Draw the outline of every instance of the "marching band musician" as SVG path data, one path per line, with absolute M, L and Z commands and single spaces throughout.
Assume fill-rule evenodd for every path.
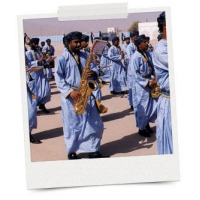
M 27 91 L 27 96 L 28 110 L 29 128 L 29 132 L 30 142 L 36 144 L 42 143 L 41 142 L 41 141 L 34 138 L 31 133 L 33 129 L 37 128 L 37 101 L 36 96 L 33 97 L 34 94 L 36 94 L 36 85 L 34 78 L 33 80 L 30 74 L 29 75 L 30 71 L 26 71 L 26 77 Z M 25 53 L 25 62 L 26 70 L 28 69 L 28 61 Z
M 43 67 L 44 64 L 43 63 L 44 58 L 41 54 L 37 48 L 37 44 L 39 43 L 39 39 L 37 38 L 32 38 L 29 43 L 30 49 L 31 50 L 26 51 L 26 55 L 28 63 L 28 68 L 37 67 L 41 68 L 40 70 L 31 72 L 31 76 L 35 79 L 36 85 L 37 104 L 39 107 L 39 109 L 42 109 L 44 113 L 48 113 L 50 112 L 46 109 L 45 104 L 50 101 L 51 97 L 51 94 L 50 85 L 46 77 L 43 72 L 44 68 Z
M 153 130 L 149 127 L 149 122 L 155 122 L 156 118 L 156 109 L 157 103 L 156 105 L 156 100 L 151 97 L 150 94 L 150 90 L 152 86 L 156 84 L 152 79 L 152 75 L 154 74 L 154 71 L 151 57 L 148 51 L 147 52 L 148 47 L 147 38 L 143 35 L 139 35 L 135 40 L 135 44 L 137 48 L 137 51 L 131 56 L 129 72 L 131 78 L 135 80 L 135 91 L 137 95 L 133 95 L 134 108 L 136 121 L 136 125 L 139 129 L 139 130 L 138 134 L 145 137 L 151 137 L 151 133 L 153 133 Z
M 107 37 L 102 37 L 102 40 L 107 41 L 107 44 L 102 53 L 102 55 L 100 61 L 100 68 L 103 74 L 102 75 L 101 77 L 100 75 L 100 79 L 101 79 L 103 84 L 107 83 L 105 82 L 109 80 L 110 80 L 110 67 L 111 61 L 108 57 L 108 50 L 110 47 L 110 43 L 108 41 L 109 38 Z
M 110 84 L 109 88 L 111 93 L 114 94 L 119 94 L 119 93 L 123 94 L 127 94 L 126 80 L 125 76 L 124 67 L 122 63 L 122 59 L 124 59 L 124 54 L 121 50 L 120 46 L 119 45 L 119 37 L 114 37 L 112 40 L 113 45 L 109 48 L 108 53 L 108 57 L 111 61 L 110 72 L 111 72 L 110 79 Z
M 156 73 L 156 75 L 157 81 L 160 86 L 161 92 L 161 94 L 158 100 L 157 113 L 157 125 L 156 129 L 158 154 L 173 154 L 172 133 L 171 118 L 170 101 L 170 97 L 169 76 L 168 61 L 167 42 L 166 27 L 166 23 L 165 12 L 164 12 L 160 14 L 161 15 L 157 18 L 158 24 L 159 32 L 162 33 L 162 38 L 156 45 L 154 49 L 153 56 L 153 61 Z
M 128 62 L 127 47 L 130 43 L 130 37 L 124 37 L 125 44 L 123 45 L 124 59 L 124 63 L 125 69 L 126 77 L 127 79 L 127 74 Z
M 47 45 L 43 47 L 42 52 L 43 52 L 47 55 L 50 56 L 54 56 L 55 50 L 53 46 L 51 44 L 51 39 L 47 39 L 46 41 Z M 52 61 L 49 63 L 49 67 L 48 67 L 44 70 L 46 70 L 46 75 L 48 79 L 54 79 L 54 74 L 53 76 L 52 69 L 50 69 L 54 67 L 54 61 Z
M 81 43 L 81 49 L 82 51 L 87 53 L 88 56 L 90 53 L 90 49 L 88 48 L 89 42 L 89 36 L 84 34 L 82 34 Z
M 55 75 L 56 84 L 58 88 L 61 93 L 61 101 L 63 126 L 64 136 L 65 145 L 67 150 L 68 155 L 68 159 L 79 159 L 76 153 L 79 152 L 87 152 L 90 159 L 91 158 L 100 158 L 105 157 L 99 152 L 103 131 L 103 122 L 100 116 L 95 103 L 95 97 L 92 95 L 90 95 L 86 108 L 83 114 L 79 115 L 75 113 L 73 105 L 76 100 L 81 97 L 80 92 L 76 91 L 80 84 L 81 79 L 81 75 L 86 64 L 87 54 L 80 50 L 82 34 L 81 32 L 74 31 L 66 35 L 63 40 L 65 45 L 65 48 L 63 54 L 59 56 L 56 62 Z M 91 62 L 91 66 L 87 73 L 88 78 L 97 79 L 97 69 L 95 65 Z
M 138 31 L 132 31 L 131 33 L 130 31 L 131 44 L 130 42 L 126 49 L 127 56 L 127 60 L 126 61 L 128 66 L 127 71 L 127 84 L 129 89 L 128 96 L 129 103 L 132 110 L 135 109 L 133 107 L 134 102 L 132 102 L 134 98 L 133 96 L 135 95 L 135 82 L 133 78 L 133 76 L 131 79 L 131 74 L 129 74 L 129 71 L 131 71 L 130 67 L 130 63 L 131 55 L 136 51 L 136 47 L 134 43 L 135 39 L 138 37 L 139 33 Z

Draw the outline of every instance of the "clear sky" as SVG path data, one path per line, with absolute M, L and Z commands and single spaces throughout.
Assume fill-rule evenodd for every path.
M 125 19 L 113 19 L 95 20 L 91 20 L 69 21 L 60 21 L 59 22 L 57 18 L 51 18 L 29 19 L 25 19 L 24 22 L 24 31 L 29 37 L 38 36 L 42 36 L 61 35 L 66 34 L 72 31 L 77 31 L 90 33 L 91 31 L 95 33 L 101 31 L 102 33 L 107 32 L 107 28 L 112 27 L 118 28 L 119 32 L 120 31 L 126 32 L 131 25 L 136 21 L 145 22 L 156 22 L 158 17 L 161 12 L 144 12 L 142 13 L 129 13 L 127 18 Z

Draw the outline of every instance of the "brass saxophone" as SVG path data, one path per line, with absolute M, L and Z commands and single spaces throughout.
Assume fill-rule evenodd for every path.
M 93 57 L 93 52 L 91 51 L 87 58 L 85 67 L 83 71 L 80 84 L 77 91 L 80 92 L 81 96 L 77 101 L 75 101 L 74 105 L 73 105 L 75 113 L 80 115 L 81 114 L 84 112 L 87 106 L 87 103 L 90 96 L 92 92 L 92 91 L 96 91 L 98 87 L 97 83 L 95 81 L 91 80 L 90 81 L 87 77 L 86 71 L 90 69 L 90 65 Z M 107 108 L 105 107 L 96 99 L 96 104 L 100 113 L 104 113 L 107 112 Z
M 157 83 L 156 76 L 154 76 L 153 81 L 156 82 L 156 84 L 155 85 L 151 87 L 150 93 L 152 98 L 158 98 L 160 96 L 161 92 L 160 88 L 158 83 Z

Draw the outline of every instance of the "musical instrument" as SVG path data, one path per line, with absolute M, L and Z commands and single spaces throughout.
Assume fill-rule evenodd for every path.
M 77 101 L 75 101 L 74 105 L 73 105 L 75 113 L 80 115 L 81 114 L 84 112 L 87 106 L 87 103 L 90 96 L 92 92 L 92 91 L 96 91 L 98 88 L 98 86 L 96 82 L 87 78 L 87 71 L 90 70 L 90 66 L 92 61 L 93 56 L 93 52 L 91 49 L 91 51 L 87 58 L 85 67 L 83 71 L 80 84 L 77 91 L 80 92 L 81 96 Z M 100 113 L 104 113 L 107 112 L 107 108 L 105 107 L 96 99 L 96 104 L 98 109 Z
M 156 76 L 154 76 L 153 81 L 156 82 L 156 84 L 151 87 L 150 93 L 152 98 L 157 98 L 161 95 L 161 91 L 158 83 L 157 83 Z

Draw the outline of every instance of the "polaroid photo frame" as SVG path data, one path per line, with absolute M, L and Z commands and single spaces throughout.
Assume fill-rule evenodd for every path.
M 172 32 L 171 27 L 170 8 L 167 7 L 161 8 L 131 9 L 127 11 L 127 3 L 121 4 L 107 4 L 106 8 L 105 5 L 75 6 L 59 7 L 58 13 L 52 14 L 18 16 L 19 44 L 21 81 L 23 106 L 23 114 L 25 149 L 27 184 L 27 189 L 51 188 L 64 187 L 87 186 L 97 185 L 120 184 L 133 183 L 150 182 L 179 181 L 179 164 L 176 113 L 176 107 L 175 94 L 173 64 Z M 102 19 L 126 19 L 128 14 L 132 13 L 161 12 L 166 11 L 167 32 L 168 56 L 170 79 L 171 109 L 173 143 L 173 154 L 167 155 L 155 155 L 123 156 L 99 159 L 92 159 L 70 160 L 64 159 L 40 161 L 33 161 L 31 157 L 31 151 L 29 139 L 29 132 L 27 100 L 26 77 L 24 51 L 24 20 L 34 19 L 57 18 L 60 22 L 65 21 L 95 20 Z M 93 11 L 95 6 L 95 14 Z

